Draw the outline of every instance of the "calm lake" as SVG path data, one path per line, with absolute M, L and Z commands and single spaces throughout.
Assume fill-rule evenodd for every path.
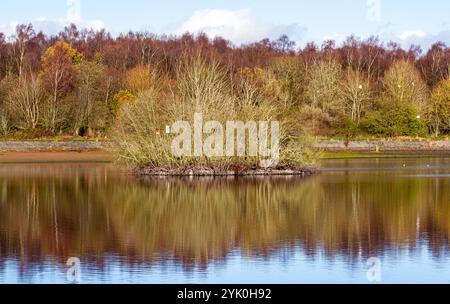
M 369 257 L 381 262 L 381 283 L 450 283 L 450 158 L 426 158 L 343 160 L 322 161 L 322 173 L 310 178 L 252 179 L 140 180 L 126 174 L 110 164 L 79 163 L 55 164 L 0 164 L 0 283 L 69 283 L 66 272 L 72 268 L 66 264 L 69 258 L 78 258 L 80 262 L 78 276 L 82 283 L 371 283 L 366 276 L 372 265 L 367 263 Z

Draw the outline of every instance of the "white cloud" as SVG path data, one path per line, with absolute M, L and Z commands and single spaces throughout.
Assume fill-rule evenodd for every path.
M 4 24 L 0 24 L 0 33 L 4 33 L 7 36 L 12 35 L 14 33 L 16 26 L 20 23 L 14 21 Z
M 38 20 L 24 22 L 14 21 L 4 24 L 0 24 L 0 32 L 2 32 L 7 36 L 13 35 L 15 32 L 16 26 L 22 23 L 32 23 L 35 30 L 38 31 L 42 31 L 48 35 L 53 35 L 58 33 L 62 30 L 67 26 L 71 24 L 75 24 L 79 28 L 84 28 L 96 30 L 100 30 L 106 27 L 104 23 L 100 20 L 83 20 L 81 13 L 81 0 L 67 0 L 67 13 L 64 17 L 56 19 L 50 19 L 43 17 L 36 19 Z
M 67 26 L 73 23 L 79 28 L 84 28 L 96 30 L 100 30 L 106 28 L 104 23 L 99 20 L 88 21 L 82 20 L 75 21 L 64 18 L 53 20 L 48 19 L 44 18 L 39 18 L 39 19 L 32 21 L 33 26 L 36 31 L 42 31 L 48 35 L 53 35 L 58 33 L 62 30 Z M 13 21 L 6 24 L 0 24 L 0 32 L 4 33 L 7 36 L 13 35 L 15 32 L 16 26 L 22 23 L 31 23 L 29 22 L 23 22 Z
M 331 34 L 333 35 L 328 35 L 324 36 L 322 40 L 319 42 L 329 41 L 327 40 L 332 40 L 339 44 L 343 43 L 349 36 L 350 35 L 338 34 Z
M 248 43 L 258 41 L 265 38 L 276 39 L 285 34 L 295 41 L 299 41 L 305 29 L 296 24 L 280 25 L 273 25 L 254 17 L 250 9 L 233 10 L 213 9 L 202 10 L 197 11 L 176 30 L 176 34 L 180 35 L 187 32 L 196 34 L 203 33 L 212 38 L 220 36 L 237 44 Z
M 409 49 L 411 45 L 421 46 L 422 50 L 426 52 L 434 43 L 439 42 L 444 42 L 448 46 L 450 46 L 450 30 L 444 30 L 436 34 L 430 34 L 422 30 L 411 30 L 400 32 L 386 31 L 380 32 L 377 36 L 381 39 L 379 40 L 385 44 L 391 41 L 398 43 L 401 47 L 405 49 Z M 350 36 L 343 34 L 335 34 L 324 36 L 321 41 L 316 41 L 321 43 L 326 40 L 334 40 L 338 44 L 342 43 Z M 361 37 L 364 39 L 368 37 Z
M 422 30 L 415 30 L 413 31 L 407 31 L 395 34 L 396 33 L 385 33 L 381 35 L 383 41 L 394 41 L 400 44 L 403 48 L 408 49 L 412 45 L 417 45 L 421 47 L 425 51 L 429 49 L 434 43 L 439 42 L 443 42 L 450 46 L 450 30 L 445 30 L 440 32 L 436 34 L 431 34 L 426 32 Z
M 398 38 L 400 38 L 402 40 L 406 40 L 411 38 L 414 37 L 422 38 L 426 36 L 426 33 L 422 30 L 417 30 L 413 31 L 406 31 L 399 34 L 398 33 Z

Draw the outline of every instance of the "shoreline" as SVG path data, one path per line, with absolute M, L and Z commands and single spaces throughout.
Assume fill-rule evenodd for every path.
M 31 164 L 74 163 L 114 163 L 114 156 L 111 151 L 112 143 L 104 141 L 0 141 L 0 164 L 25 163 Z M 332 159 L 357 159 L 380 158 L 433 157 L 450 157 L 450 141 L 360 141 L 349 142 L 347 146 L 344 141 L 334 140 L 320 142 L 317 146 L 321 153 L 320 162 Z M 226 169 L 222 167 L 212 168 L 199 167 L 191 168 L 182 168 L 175 166 L 169 168 L 165 167 L 153 168 L 147 166 L 135 168 L 134 173 L 145 176 L 183 176 L 187 177 L 194 176 L 222 176 L 226 177 L 237 176 L 307 176 L 315 173 L 313 168 L 286 168 L 267 170 L 234 165 L 234 168 L 230 167 Z
M 158 177 L 266 177 L 287 176 L 308 177 L 318 172 L 317 169 L 305 167 L 289 167 L 267 168 L 262 168 L 243 165 L 237 166 L 230 166 L 226 168 L 210 166 L 206 167 L 193 165 L 195 166 L 174 167 L 168 166 L 141 166 L 134 169 L 134 173 L 139 176 Z
M 36 141 L 29 140 L 25 141 L 0 141 L 0 152 L 80 152 L 93 151 L 106 150 L 111 147 L 111 142 L 89 141 Z
M 346 142 L 342 140 L 324 140 L 317 143 L 316 148 L 323 152 L 369 152 L 380 153 L 387 152 L 410 153 L 443 153 L 450 154 L 450 140 L 397 140 L 394 139 L 390 140 L 358 140 Z M 0 152 L 75 152 L 98 151 L 108 150 L 113 146 L 113 142 L 105 141 L 36 141 L 29 140 L 25 141 L 0 141 Z
M 450 140 L 417 140 L 411 141 L 389 140 L 371 140 L 349 141 L 349 142 L 334 140 L 327 141 L 322 141 L 317 144 L 317 148 L 325 152 L 364 152 L 381 153 L 386 152 L 422 154 L 423 153 L 433 153 L 440 154 L 438 153 L 450 154 Z
M 0 164 L 47 164 L 70 163 L 109 163 L 113 162 L 113 156 L 106 151 L 98 150 L 96 151 L 88 150 L 86 151 L 81 151 L 77 152 L 71 151 L 36 151 L 14 152 L 8 152 L 0 151 Z

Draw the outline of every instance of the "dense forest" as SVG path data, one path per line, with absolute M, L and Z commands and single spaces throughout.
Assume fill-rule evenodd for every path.
M 237 46 L 221 38 L 209 39 L 206 35 L 158 36 L 149 33 L 131 32 L 115 37 L 105 31 L 78 30 L 73 24 L 54 37 L 41 32 L 36 32 L 31 24 L 18 26 L 14 35 L 7 37 L 0 32 L 0 136 L 6 138 L 25 138 L 49 136 L 80 136 L 102 138 L 109 137 L 110 131 L 122 113 L 121 109 L 125 104 L 132 103 L 144 92 L 157 85 L 162 95 L 169 94 L 180 87 L 179 80 L 180 67 L 198 57 L 224 72 L 235 94 L 257 94 L 268 97 L 273 105 L 295 114 L 295 118 L 312 134 L 324 136 L 352 136 L 356 135 L 393 136 L 447 136 L 450 131 L 450 48 L 438 41 L 427 52 L 414 45 L 406 51 L 395 43 L 384 44 L 375 37 L 364 40 L 350 37 L 340 45 L 333 41 L 326 41 L 321 46 L 311 43 L 300 49 L 286 35 L 273 42 L 267 39 L 247 45 Z M 245 80 L 253 89 L 245 91 L 240 84 Z

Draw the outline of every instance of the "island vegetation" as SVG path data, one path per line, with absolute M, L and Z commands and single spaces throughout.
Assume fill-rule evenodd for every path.
M 169 153 L 170 139 L 163 128 L 175 120 L 187 119 L 197 112 L 219 121 L 236 120 L 276 120 L 282 123 L 280 166 L 309 166 L 317 157 L 312 140 L 313 136 L 350 138 L 356 136 L 395 137 L 399 136 L 430 137 L 448 136 L 450 131 L 450 48 L 438 41 L 426 52 L 415 46 L 405 50 L 395 43 L 384 44 L 375 37 L 363 40 L 351 36 L 340 45 L 333 41 L 326 41 L 320 46 L 310 43 L 300 49 L 285 35 L 274 41 L 266 39 L 250 44 L 237 46 L 221 38 L 209 39 L 206 35 L 158 36 L 144 32 L 131 32 L 114 37 L 106 31 L 79 30 L 73 25 L 53 37 L 37 31 L 30 25 L 18 25 L 14 36 L 7 37 L 0 32 L 0 137 L 4 139 L 24 139 L 48 137 L 114 139 L 118 144 L 117 151 L 120 159 L 134 165 L 158 166 L 165 165 L 186 168 L 193 165 L 200 167 L 209 166 L 227 168 L 231 165 L 253 167 L 260 160 L 254 157 L 234 158 L 177 158 Z

